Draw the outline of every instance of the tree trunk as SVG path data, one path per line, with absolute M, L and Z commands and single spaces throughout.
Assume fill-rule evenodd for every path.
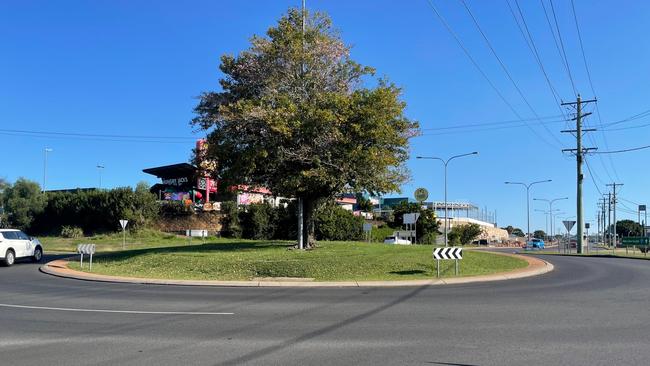
M 316 200 L 312 198 L 302 198 L 303 208 L 303 233 L 302 233 L 304 248 L 306 249 L 315 247 L 316 242 L 315 237 L 314 216 L 314 212 L 316 204 Z

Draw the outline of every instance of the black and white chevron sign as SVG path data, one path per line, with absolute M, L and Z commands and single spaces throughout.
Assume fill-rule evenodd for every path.
M 462 259 L 462 248 L 450 247 L 446 247 L 448 248 L 435 248 L 433 251 L 433 258 L 437 260 L 444 259 L 442 260 L 449 259 Z

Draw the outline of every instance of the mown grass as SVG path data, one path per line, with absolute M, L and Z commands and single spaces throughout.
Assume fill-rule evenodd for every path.
M 349 242 L 320 242 L 318 248 L 307 251 L 294 250 L 289 242 L 216 239 L 207 244 L 181 245 L 103 253 L 95 257 L 93 271 L 100 274 L 168 279 L 223 280 L 249 280 L 261 277 L 287 277 L 312 278 L 316 281 L 372 280 L 396 280 L 429 279 L 435 277 L 434 262 L 431 258 L 432 246 L 406 246 Z M 467 276 L 496 273 L 526 267 L 527 263 L 520 259 L 476 251 L 465 251 L 461 266 L 461 276 Z M 441 277 L 454 277 L 454 261 L 441 261 Z M 71 262 L 71 268 L 79 269 L 78 262 Z
M 95 244 L 97 252 L 111 252 L 123 250 L 123 237 L 121 232 L 107 234 L 97 235 L 89 237 L 76 238 L 48 237 L 38 237 L 43 244 L 46 252 L 76 252 L 78 244 Z M 187 244 L 194 244 L 217 240 L 213 236 L 205 239 L 197 238 L 188 239 L 187 237 L 151 230 L 140 230 L 136 232 L 126 232 L 126 250 L 162 247 L 175 246 Z

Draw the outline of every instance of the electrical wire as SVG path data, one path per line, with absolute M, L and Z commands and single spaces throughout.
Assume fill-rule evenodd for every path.
M 612 154 L 629 152 L 641 150 L 650 148 L 650 145 L 645 145 L 647 146 L 644 146 L 632 148 L 625 149 L 612 151 L 602 151 L 592 152 L 592 154 Z
M 477 29 L 483 38 L 494 57 L 496 58 L 499 64 L 506 75 L 528 107 L 536 118 L 541 121 L 541 119 L 524 94 L 521 90 L 519 86 L 515 81 L 508 69 L 497 53 L 489 39 L 479 24 L 478 21 L 465 1 L 466 0 L 460 0 L 460 1 L 467 11 L 474 23 Z M 547 132 L 555 139 L 558 145 L 562 146 L 562 142 L 558 139 L 556 135 L 551 132 L 545 125 L 542 125 Z
M 578 95 L 576 87 L 571 73 L 570 68 L 566 54 L 564 44 L 558 22 L 553 2 L 553 0 L 549 0 L 554 21 L 558 36 L 559 41 L 564 59 L 565 64 L 567 73 L 575 95 Z M 518 4 L 518 0 L 514 1 Z
M 571 8 L 578 37 L 584 66 L 587 74 L 590 87 L 594 98 L 597 99 L 597 95 L 593 83 L 590 70 L 588 64 L 585 51 L 578 20 L 574 0 L 571 0 Z M 608 155 L 608 159 L 615 176 L 616 176 L 616 180 L 620 180 L 614 162 L 610 155 Z M 606 150 L 610 150 L 606 135 L 603 131 L 600 131 Z M 607 168 L 601 155 L 599 156 L 601 164 L 605 170 L 606 174 L 613 180 L 608 168 Z M 602 124 L 602 118 L 598 101 L 595 105 L 599 123 Z M 590 135 L 588 135 L 593 144 L 596 145 L 594 138 Z
M 440 127 L 430 128 L 421 128 L 422 131 L 433 130 L 438 130 L 457 129 L 471 127 L 479 127 L 500 125 L 516 123 L 527 121 L 532 121 L 537 119 L 527 119 L 521 120 L 510 120 L 493 122 L 479 123 L 475 123 L 460 125 L 452 125 Z M 563 116 L 552 116 L 540 117 L 540 119 L 555 119 Z M 540 123 L 550 123 L 561 122 L 565 120 L 556 120 L 554 121 L 545 121 Z
M 523 29 L 509 0 L 505 0 L 517 26 L 540 70 L 544 76 L 545 80 L 562 115 L 568 120 L 565 112 L 561 106 L 561 98 L 552 83 L 548 74 L 545 69 L 531 33 L 523 16 L 523 12 L 519 12 L 524 27 Z
M 594 185 L 594 186 L 599 194 L 600 195 L 602 195 L 602 193 L 596 182 L 597 181 L 593 178 L 595 177 L 588 162 L 588 159 L 584 159 L 586 165 L 588 169 L 590 177 Z M 599 180 L 601 179 L 599 178 L 598 178 Z M 601 182 L 602 184 L 602 181 Z
M 500 98 L 519 119 L 523 119 L 521 115 L 516 110 L 512 105 L 504 96 L 496 86 L 479 65 L 460 39 L 435 6 L 431 0 L 427 0 L 428 4 L 447 31 L 450 33 L 456 42 L 470 61 L 488 83 Z M 553 146 L 536 131 L 535 129 L 528 125 L 528 127 L 540 140 L 549 145 Z
M 129 138 L 152 139 L 160 139 L 183 140 L 196 140 L 196 137 L 161 136 L 130 135 L 101 134 L 79 133 L 66 132 L 44 131 L 25 130 L 9 129 L 0 129 L 0 132 L 19 133 L 29 134 L 48 135 L 66 136 L 81 137 L 87 137 L 110 138 Z

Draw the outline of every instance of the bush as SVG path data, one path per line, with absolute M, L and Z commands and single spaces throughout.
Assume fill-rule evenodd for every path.
M 450 231 L 448 235 L 449 242 L 452 246 L 461 244 L 462 245 L 466 245 L 471 243 L 475 239 L 482 233 L 482 228 L 477 224 L 472 223 L 468 224 L 464 224 L 457 226 L 453 227 Z
M 81 228 L 74 226 L 63 226 L 60 232 L 60 236 L 66 238 L 80 238 L 84 236 L 83 230 Z
M 229 201 L 221 203 L 221 210 L 223 214 L 222 223 L 222 234 L 224 237 L 235 238 L 241 238 L 242 234 L 242 229 L 240 225 L 239 218 L 239 210 L 236 202 Z
M 334 203 L 327 203 L 317 210 L 315 218 L 315 233 L 317 240 L 337 240 L 342 241 L 355 240 L 359 240 L 363 239 L 363 227 L 364 219 L 359 216 L 354 216 L 352 212 L 344 209 Z
M 277 227 L 278 212 L 269 203 L 261 203 L 257 204 L 249 204 L 239 215 L 239 219 L 242 229 L 242 237 L 249 239 L 269 239 L 273 238 Z
M 149 192 L 145 184 L 139 184 L 135 190 L 129 187 L 125 187 L 108 190 L 101 190 L 62 192 L 49 192 L 44 195 L 47 200 L 44 210 L 40 214 L 36 214 L 30 227 L 34 232 L 52 234 L 57 233 L 62 226 L 75 226 L 80 228 L 86 233 L 92 233 L 113 232 L 121 229 L 119 223 L 119 219 L 128 219 L 129 230 L 138 230 L 147 226 L 150 222 L 158 217 L 160 209 L 155 196 Z

